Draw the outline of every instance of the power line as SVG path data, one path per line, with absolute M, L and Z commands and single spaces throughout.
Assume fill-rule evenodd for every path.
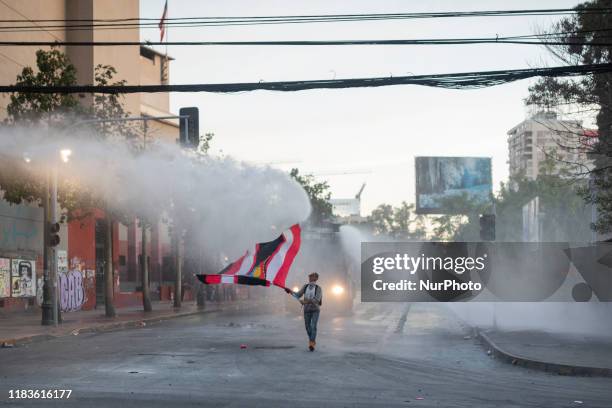
M 443 18 L 492 17 L 531 16 L 551 16 L 579 14 L 603 14 L 612 12 L 612 8 L 591 8 L 579 10 L 568 8 L 558 9 L 500 10 L 457 12 L 394 13 L 364 14 L 305 15 L 287 16 L 233 16 L 211 17 L 188 17 L 172 18 L 167 21 L 167 26 L 188 27 L 251 25 L 284 24 L 320 23 L 331 22 L 347 22 Z M 115 19 L 30 20 L 36 26 L 18 25 L 0 27 L 1 32 L 25 32 L 34 27 L 38 30 L 42 28 L 52 31 L 64 30 L 68 31 L 128 28 L 157 28 L 159 19 L 147 18 L 125 18 Z M 25 20 L 0 20 L 0 23 L 25 23 Z M 41 25 L 37 23 L 60 23 L 65 23 L 60 25 Z
M 588 41 L 558 40 L 561 36 L 568 33 L 553 33 L 551 34 L 541 34 L 501 37 L 461 38 L 420 39 L 356 40 L 281 40 L 259 41 L 173 41 L 169 42 L 147 41 L 83 41 L 79 42 L 51 41 L 0 41 L 0 46 L 137 46 L 153 46 L 157 45 L 178 46 L 334 46 L 357 45 L 459 45 L 482 44 L 514 44 L 537 45 L 567 45 L 612 46 L 612 41 L 607 42 L 601 41 L 612 37 L 612 36 L 600 36 L 595 40 Z M 612 29 L 606 30 L 612 33 Z
M 414 12 L 392 13 L 374 13 L 340 14 L 290 15 L 260 16 L 199 16 L 166 18 L 165 21 L 214 20 L 265 20 L 272 19 L 276 20 L 338 18 L 363 18 L 374 17 L 383 18 L 387 17 L 392 18 L 400 17 L 407 18 L 461 18 L 470 17 L 493 16 L 552 15 L 563 15 L 580 13 L 583 14 L 598 14 L 612 11 L 612 7 L 593 7 L 579 10 L 575 8 L 524 9 L 504 10 L 449 11 L 445 12 Z M 153 21 L 158 22 L 159 18 L 133 17 L 129 18 L 101 19 L 47 19 L 27 20 L 33 22 L 122 22 L 145 21 Z M 7 22 L 22 22 L 25 20 L 5 19 L 0 19 L 0 23 Z
M 93 93 L 116 94 L 170 92 L 197 92 L 230 93 L 264 90 L 287 92 L 316 89 L 336 89 L 389 86 L 394 85 L 418 85 L 451 89 L 471 89 L 488 87 L 534 77 L 567 77 L 594 74 L 612 73 L 612 64 L 590 64 L 586 65 L 491 71 L 428 75 L 368 78 L 319 80 L 242 83 L 155 85 L 135 85 L 113 86 L 80 85 L 70 86 L 34 86 L 12 85 L 0 86 L 0 92 L 14 92 L 50 94 L 59 93 Z
M 612 33 L 612 28 L 602 28 L 604 29 L 582 30 L 507 36 L 467 38 L 453 38 L 381 40 L 370 39 L 356 40 L 279 40 L 257 41 L 174 41 L 170 42 L 148 41 L 0 41 L 0 46 L 130 46 L 150 46 L 159 45 L 182 46 L 315 46 L 338 45 L 452 45 L 497 43 L 504 44 L 515 44 L 542 45 L 543 41 L 547 45 L 567 45 L 611 46 L 612 42 L 606 42 L 602 40 L 611 39 L 610 35 L 597 35 L 594 39 L 587 41 L 565 40 L 566 36 L 576 34 Z

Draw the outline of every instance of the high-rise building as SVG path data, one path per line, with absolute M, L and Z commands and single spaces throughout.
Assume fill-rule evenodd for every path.
M 540 171 L 540 167 L 548 155 L 555 158 L 557 162 L 557 172 L 564 167 L 572 167 L 574 163 L 588 164 L 590 160 L 587 156 L 588 149 L 584 139 L 597 138 L 596 132 L 583 129 L 581 121 L 559 119 L 554 112 L 541 112 L 525 120 L 508 131 L 509 169 L 509 174 L 513 176 L 523 173 L 529 179 L 536 179 Z

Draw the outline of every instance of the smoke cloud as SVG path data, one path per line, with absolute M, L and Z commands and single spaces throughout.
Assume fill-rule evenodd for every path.
M 227 158 L 216 158 L 185 151 L 175 144 L 159 141 L 143 152 L 134 152 L 124 140 L 116 141 L 102 140 L 91 133 L 81 132 L 69 136 L 45 129 L 27 129 L 12 128 L 0 130 L 0 151 L 2 156 L 22 165 L 41 178 L 53 168 L 57 168 L 60 181 L 69 180 L 80 187 L 95 192 L 96 196 L 105 200 L 114 211 L 153 220 L 165 217 L 180 227 L 189 227 L 203 249 L 222 252 L 229 257 L 235 257 L 254 243 L 275 238 L 288 226 L 306 219 L 310 212 L 309 200 L 303 188 L 285 173 L 268 167 L 254 166 Z M 62 162 L 60 152 L 66 149 L 71 151 L 68 162 Z

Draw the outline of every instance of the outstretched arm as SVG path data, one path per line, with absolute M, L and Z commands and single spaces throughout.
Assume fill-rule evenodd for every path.
M 297 298 L 298 299 L 304 295 L 306 285 L 304 285 L 299 291 L 295 292 L 294 292 L 288 288 L 285 288 L 286 293 L 290 294 Z

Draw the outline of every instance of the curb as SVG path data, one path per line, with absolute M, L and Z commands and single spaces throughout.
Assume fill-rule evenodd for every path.
M 483 331 L 477 330 L 477 336 L 488 349 L 491 355 L 502 361 L 514 365 L 554 373 L 561 375 L 574 376 L 587 376 L 612 377 L 612 369 L 599 367 L 577 366 L 559 363 L 549 362 L 537 360 L 520 356 L 506 351 L 498 345 L 488 336 Z
M 215 308 L 205 309 L 187 312 L 175 312 L 170 314 L 141 319 L 107 323 L 79 328 L 77 328 L 69 332 L 58 334 L 43 334 L 13 338 L 0 339 L 0 348 L 8 348 L 46 341 L 69 336 L 90 333 L 97 333 L 108 332 L 126 329 L 143 327 L 150 324 L 159 323 L 166 320 L 208 313 L 218 312 L 226 310 L 240 310 L 244 308 L 251 310 L 258 308 L 261 305 L 253 303 L 248 305 L 231 304 L 224 308 Z

